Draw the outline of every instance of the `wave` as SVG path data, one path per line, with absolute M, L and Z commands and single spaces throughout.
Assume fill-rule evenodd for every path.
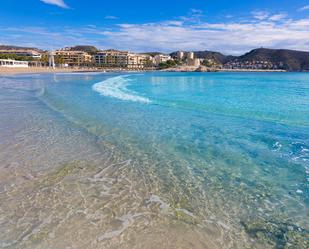
M 152 102 L 148 98 L 140 96 L 135 92 L 131 90 L 127 89 L 130 80 L 128 79 L 129 75 L 122 75 L 124 76 L 119 76 L 113 77 L 103 81 L 97 83 L 92 86 L 92 89 L 97 92 L 104 96 L 111 97 L 127 101 L 130 101 L 144 103 L 148 103 Z

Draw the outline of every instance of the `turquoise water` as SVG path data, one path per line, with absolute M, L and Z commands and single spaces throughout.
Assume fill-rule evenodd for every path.
M 308 248 L 309 214 L 308 210 L 309 198 L 309 73 L 155 73 L 109 74 L 61 74 L 7 77 L 6 81 L 14 82 L 14 91 L 25 91 L 29 94 L 33 94 L 42 107 L 52 111 L 51 117 L 60 116 L 66 121 L 60 121 L 62 128 L 67 129 L 72 126 L 99 141 L 99 148 L 109 148 L 126 162 L 125 166 L 129 169 L 134 168 L 134 182 L 143 179 L 136 191 L 143 192 L 138 208 L 125 201 L 120 202 L 121 210 L 127 210 L 122 215 L 130 213 L 130 222 L 117 218 L 123 223 L 123 227 L 104 234 L 99 241 L 119 236 L 127 232 L 127 226 L 136 217 L 140 217 L 139 208 L 148 208 L 149 203 L 155 203 L 161 218 L 168 224 L 179 222 L 177 226 L 191 226 L 204 236 L 201 240 L 209 241 L 220 248 Z M 81 142 L 75 142 L 73 138 L 70 151 L 79 151 Z M 128 191 L 127 195 L 132 197 L 132 192 Z M 36 120 L 40 123 L 40 114 Z M 104 154 L 103 159 L 109 156 Z

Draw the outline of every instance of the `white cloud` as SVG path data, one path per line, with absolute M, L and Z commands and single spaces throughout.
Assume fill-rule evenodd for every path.
M 276 14 L 269 17 L 268 19 L 272 21 L 279 21 L 287 17 L 287 14 L 285 13 L 279 13 L 281 14 Z
M 50 4 L 55 5 L 62 8 L 69 8 L 67 4 L 64 4 L 66 3 L 62 0 L 39 0 L 47 4 Z
M 273 21 L 279 21 L 287 17 L 288 15 L 286 13 L 282 13 L 272 14 L 266 11 L 254 11 L 252 12 L 251 13 L 253 18 L 258 20 L 259 21 L 268 21 L 266 20 Z
M 298 9 L 300 11 L 304 11 L 309 10 L 309 5 L 305 5 L 307 6 L 304 6 Z
M 187 25 L 175 26 L 166 22 L 162 23 L 130 24 L 123 24 L 119 26 L 119 30 L 109 32 L 105 38 L 106 42 L 118 48 L 141 51 L 150 50 L 168 51 L 181 50 L 215 50 L 230 54 L 239 54 L 254 48 L 261 47 L 286 48 L 304 50 L 308 49 L 309 45 L 308 36 L 309 38 L 308 19 L 296 21 L 286 21 L 282 24 L 278 24 L 273 22 L 264 22 L 254 23 L 250 22 L 242 23 L 209 23 L 205 22 L 192 25 Z
M 265 11 L 254 11 L 250 14 L 252 14 L 254 18 L 260 20 L 264 20 L 268 18 L 269 17 L 269 13 Z
M 43 48 L 51 49 L 79 44 L 85 44 L 94 45 L 100 48 L 111 48 L 128 50 L 140 52 L 147 51 L 156 51 L 169 52 L 179 50 L 213 50 L 222 52 L 226 54 L 240 54 L 257 47 L 281 48 L 301 50 L 308 50 L 309 46 L 309 18 L 295 19 L 287 18 L 281 14 L 273 14 L 262 20 L 248 18 L 248 20 L 220 22 L 210 22 L 198 20 L 194 21 L 190 18 L 186 20 L 179 18 L 157 22 L 137 24 L 133 23 L 121 23 L 116 25 L 105 27 L 100 27 L 93 25 L 86 25 L 82 27 L 51 27 L 53 28 L 25 27 L 12 28 L 3 27 L 0 31 L 3 35 L 0 38 L 0 44 L 8 44 L 25 45 L 29 44 Z M 22 39 L 16 37 L 16 35 L 21 35 Z
M 104 17 L 106 18 L 104 19 L 113 20 L 119 19 L 115 16 L 109 15 Z

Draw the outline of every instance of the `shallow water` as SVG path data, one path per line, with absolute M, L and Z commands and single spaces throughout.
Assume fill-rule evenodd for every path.
M 133 74 L 54 74 L 9 76 L 0 78 L 0 180 L 0 248 L 308 248 L 309 214 L 308 210 L 309 190 L 309 73 L 155 73 Z

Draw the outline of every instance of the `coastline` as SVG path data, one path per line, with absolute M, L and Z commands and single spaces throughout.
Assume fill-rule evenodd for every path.
M 193 66 L 179 66 L 181 67 L 176 67 L 164 69 L 163 69 L 159 71 L 168 72 L 289 72 L 285 70 L 279 70 L 261 69 L 230 69 L 214 68 L 210 68 L 202 66 L 197 67 Z
M 46 67 L 34 67 L 20 68 L 16 68 L 0 67 L 0 75 L 5 75 L 24 74 L 43 73 L 63 73 L 82 72 L 104 72 L 103 70 L 99 70 L 84 68 L 68 68 L 70 69 L 62 68 L 58 68 L 54 69 Z
M 106 68 L 102 69 L 96 68 L 57 68 L 53 69 L 48 67 L 34 67 L 20 68 L 16 68 L 0 67 L 0 76 L 3 75 L 27 74 L 44 73 L 64 73 L 97 72 L 133 72 L 131 73 L 138 72 L 158 71 L 165 72 L 221 72 L 289 72 L 285 70 L 258 70 L 236 69 L 216 69 L 202 70 L 198 70 L 198 68 L 193 67 L 171 68 L 159 70 L 131 70 L 119 68 Z
M 57 68 L 53 69 L 48 67 L 34 67 L 20 68 L 16 68 L 0 67 L 0 76 L 3 75 L 25 74 L 46 73 L 80 73 L 85 72 L 83 73 L 92 72 L 96 72 L 100 73 L 109 72 L 132 72 L 132 73 L 136 72 L 140 72 L 157 71 L 155 70 L 146 70 L 148 69 L 140 70 L 134 70 L 119 68 L 89 68 Z
M 260 69 L 253 70 L 255 69 L 218 69 L 219 72 L 289 72 L 286 70 L 276 70 L 264 69 L 258 70 Z

